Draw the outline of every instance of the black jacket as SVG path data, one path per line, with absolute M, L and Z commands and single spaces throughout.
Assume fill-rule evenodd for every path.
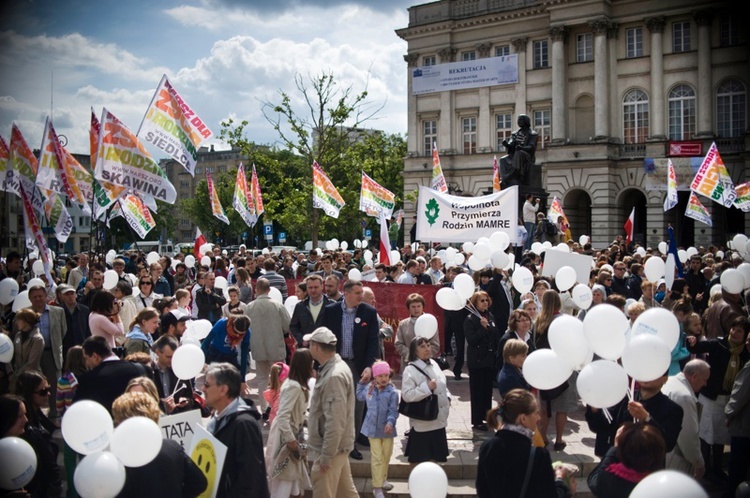
M 352 372 L 357 380 L 362 371 L 373 364 L 379 353 L 379 325 L 377 311 L 371 306 L 365 303 L 360 303 L 356 310 L 352 344 L 356 372 Z M 342 331 L 342 319 L 343 315 L 342 302 L 335 302 L 325 307 L 325 315 L 323 319 L 323 325 L 329 328 L 337 337 L 337 353 L 341 354 L 343 342 Z
M 138 363 L 133 363 L 119 359 L 110 361 L 103 361 L 100 365 L 89 371 L 85 372 L 78 377 L 79 383 L 75 393 L 75 401 L 86 399 L 98 402 L 111 412 L 112 405 L 115 399 L 125 392 L 127 385 L 131 379 L 141 376 L 150 376 L 147 367 Z
M 506 343 L 511 339 L 516 339 L 521 340 L 516 333 L 508 329 L 500 338 L 498 346 L 499 358 L 499 362 L 498 369 L 502 369 L 503 364 L 504 364 L 502 352 Z M 526 343 L 529 347 L 528 354 L 531 354 L 535 349 L 533 338 L 533 334 L 529 330 L 529 337 Z
M 323 322 L 325 308 L 334 302 L 324 295 L 320 311 L 316 320 L 313 320 L 309 307 L 309 297 L 302 301 L 297 303 L 293 311 L 289 327 L 292 334 L 300 347 L 302 346 L 303 336 L 310 333 L 320 326 Z
M 622 478 L 613 473 L 606 470 L 609 465 L 620 462 L 616 456 L 616 448 L 612 447 L 606 454 L 597 466 L 589 475 L 587 479 L 587 483 L 590 490 L 596 497 L 617 498 L 628 498 L 637 484 L 637 483 Z
M 67 357 L 67 352 L 73 345 L 82 345 L 85 339 L 91 336 L 89 325 L 89 308 L 83 304 L 77 303 L 72 312 L 65 305 L 61 305 L 65 313 L 67 325 L 67 332 L 63 339 L 63 354 Z
M 227 452 L 218 490 L 217 498 L 243 498 L 247 497 L 260 498 L 267 498 L 269 493 L 264 455 L 263 438 L 258 420 L 260 415 L 250 400 L 244 400 L 248 405 L 240 408 L 237 412 L 227 415 L 227 419 L 214 435 L 217 439 L 227 446 Z
M 710 375 L 706 385 L 699 393 L 715 401 L 718 395 L 728 395 L 732 392 L 724 389 L 723 384 L 725 375 L 731 356 L 730 347 L 727 338 L 718 338 L 699 341 L 692 347 L 688 346 L 689 352 L 697 354 L 708 353 L 707 361 L 710 366 Z M 740 355 L 740 361 L 738 372 L 750 358 L 750 353 L 744 347 Z
M 508 430 L 499 430 L 495 435 L 484 442 L 480 447 L 478 461 L 476 483 L 477 495 L 482 498 L 519 497 L 527 470 L 531 448 L 531 439 L 521 434 Z M 560 481 L 556 481 L 549 452 L 544 448 L 536 448 L 525 498 L 561 498 L 570 496 L 567 486 Z
M 222 312 L 221 307 L 226 304 L 226 299 L 215 289 L 210 293 L 205 292 L 205 288 L 203 287 L 196 292 L 195 303 L 198 309 L 198 319 L 207 319 L 212 318 L 211 323 L 213 324 L 221 318 L 222 318 Z
M 467 355 L 467 364 L 470 369 L 487 368 L 494 368 L 497 350 L 500 338 L 500 334 L 492 314 L 488 312 L 487 317 L 490 326 L 486 329 L 481 325 L 480 320 L 476 315 L 471 313 L 465 318 L 464 325 L 464 332 L 465 338 L 468 344 Z
M 487 292 L 492 301 L 490 311 L 496 319 L 497 328 L 502 331 L 507 328 L 511 310 L 511 302 L 508 298 L 508 295 L 502 285 L 503 274 L 497 272 L 491 279 L 487 289 Z
M 198 467 L 189 457 L 178 442 L 167 439 L 163 439 L 161 448 L 155 459 L 141 467 L 126 467 L 126 480 L 123 488 L 117 496 L 119 498 L 162 498 L 168 496 L 190 498 L 198 496 L 206 489 L 208 482 L 205 476 Z

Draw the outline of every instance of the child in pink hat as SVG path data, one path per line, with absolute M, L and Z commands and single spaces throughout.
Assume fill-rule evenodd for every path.
M 269 404 L 270 408 L 270 412 L 268 418 L 269 427 L 278 412 L 281 387 L 289 374 L 290 366 L 282 362 L 276 362 L 271 367 L 269 375 L 269 388 L 264 391 L 263 395 L 265 399 Z

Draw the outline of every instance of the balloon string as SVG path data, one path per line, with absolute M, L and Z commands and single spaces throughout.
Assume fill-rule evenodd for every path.
M 603 408 L 603 413 L 608 422 L 609 423 L 611 424 L 613 420 L 611 415 L 607 408 Z
M 631 382 L 630 387 L 628 391 L 628 396 L 630 401 L 633 401 L 634 395 L 635 383 L 635 379 L 633 378 L 631 378 Z
M 471 313 L 479 318 L 482 318 L 481 314 L 478 311 L 474 306 L 474 305 L 469 302 L 468 301 L 464 308 L 471 312 Z

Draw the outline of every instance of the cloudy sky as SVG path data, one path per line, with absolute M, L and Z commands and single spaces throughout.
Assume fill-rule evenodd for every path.
M 40 146 L 45 118 L 52 115 L 57 132 L 68 137 L 68 151 L 87 154 L 90 108 L 99 116 L 104 106 L 135 132 L 163 74 L 167 76 L 185 100 L 210 127 L 216 137 L 208 141 L 220 148 L 227 147 L 218 141 L 221 121 L 229 118 L 250 121 L 246 136 L 258 143 L 274 143 L 278 136 L 261 113 L 261 101 L 279 102 L 279 89 L 294 94 L 294 74 L 313 75 L 331 71 L 339 82 L 359 93 L 367 87 L 372 104 L 385 106 L 368 126 L 405 135 L 406 129 L 406 45 L 393 30 L 408 26 L 408 6 L 426 2 L 401 0 L 14 0 L 0 2 L 0 135 L 8 141 L 13 121 L 19 126 L 32 149 Z

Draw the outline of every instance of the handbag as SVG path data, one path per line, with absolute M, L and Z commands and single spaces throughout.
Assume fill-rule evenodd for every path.
M 413 419 L 425 421 L 429 421 L 436 420 L 439 412 L 438 399 L 437 394 L 432 394 L 421 400 L 414 402 L 406 402 L 402 397 L 400 401 L 398 409 L 399 413 Z M 432 380 L 422 369 L 410 363 L 407 367 L 412 366 L 417 369 L 429 379 Z
M 557 398 L 561 395 L 568 389 L 569 385 L 568 381 L 566 381 L 562 384 L 552 389 L 548 390 L 540 390 L 540 398 L 545 401 L 550 401 Z
M 442 370 L 449 370 L 450 366 L 447 360 L 446 354 L 444 353 L 432 359 L 437 364 L 441 371 Z

